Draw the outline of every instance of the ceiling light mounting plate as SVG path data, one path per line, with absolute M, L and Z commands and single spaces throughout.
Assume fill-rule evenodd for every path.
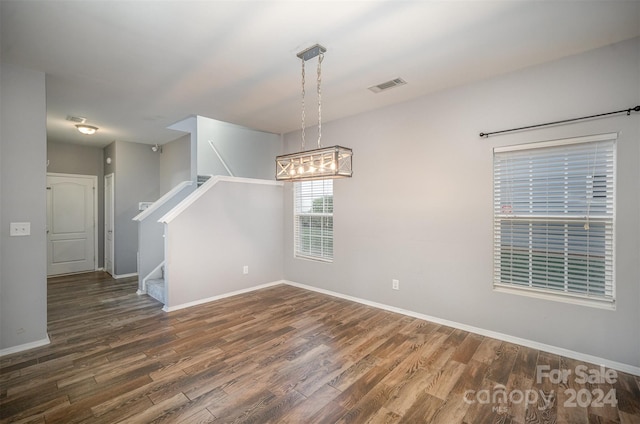
M 297 57 L 305 61 L 309 60 L 317 56 L 326 52 L 327 50 L 325 47 L 319 44 L 316 44 L 302 51 L 297 54 Z

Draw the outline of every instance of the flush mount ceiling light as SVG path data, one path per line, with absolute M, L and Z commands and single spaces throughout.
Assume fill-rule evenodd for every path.
M 80 133 L 87 135 L 91 135 L 95 134 L 98 129 L 97 127 L 85 124 L 77 124 L 76 127 Z
M 302 152 L 276 156 L 276 181 L 297 181 L 340 178 L 352 176 L 352 149 L 339 146 L 335 146 L 323 148 L 321 142 L 321 128 L 322 123 L 321 114 L 322 109 L 321 102 L 321 66 L 327 48 L 317 44 L 296 54 L 302 60 L 302 132 Z M 318 56 L 317 75 L 318 117 L 318 132 L 317 149 L 305 151 L 305 62 Z

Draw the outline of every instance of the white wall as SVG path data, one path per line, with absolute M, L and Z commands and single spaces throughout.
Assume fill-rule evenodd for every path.
M 417 100 L 323 125 L 323 137 L 354 149 L 354 178 L 334 181 L 335 261 L 329 264 L 293 259 L 292 185 L 285 186 L 284 247 L 285 279 L 428 315 L 639 367 L 640 363 L 640 148 L 640 114 L 625 115 L 481 139 L 479 133 L 622 109 L 640 104 L 640 38 L 470 85 L 437 93 Z M 619 132 L 618 153 L 616 260 L 617 309 L 613 311 L 495 292 L 492 288 L 492 147 L 607 132 Z M 285 135 L 285 150 L 299 150 L 299 132 Z M 400 279 L 401 291 L 391 290 L 391 279 Z
M 213 144 L 231 172 L 233 176 L 260 179 L 275 179 L 275 157 L 281 153 L 282 144 L 280 135 L 253 130 L 248 128 L 204 117 L 197 116 L 197 169 L 198 175 L 229 175 L 221 162 L 209 144 L 208 140 L 213 140 Z
M 162 152 L 159 157 L 159 175 L 159 182 L 160 194 L 166 193 L 181 182 L 191 180 L 191 135 L 188 134 L 162 146 Z
M 165 252 L 167 291 L 165 306 L 170 309 L 216 296 L 276 281 L 282 280 L 282 247 L 283 243 L 282 212 L 282 185 L 274 182 L 255 180 L 251 182 L 227 181 L 216 181 L 212 179 L 194 193 L 197 198 L 189 207 L 170 220 L 165 233 L 166 248 Z M 243 274 L 244 265 L 249 266 L 249 274 Z
M 0 354 L 48 342 L 47 327 L 46 232 L 46 120 L 45 73 L 3 64 L 0 70 L 0 225 Z M 31 226 L 31 236 L 9 237 L 10 222 L 29 222 Z

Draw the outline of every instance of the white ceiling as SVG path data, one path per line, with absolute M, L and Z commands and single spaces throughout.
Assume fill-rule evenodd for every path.
M 190 115 L 197 114 L 269 132 L 284 133 L 300 128 L 300 63 L 296 53 L 318 42 L 328 48 L 323 64 L 323 122 L 402 102 L 439 90 L 472 82 L 634 37 L 640 36 L 640 1 L 366 1 L 49 1 L 0 1 L 1 62 L 43 71 L 47 74 L 47 127 L 49 140 L 102 146 L 116 140 L 163 144 L 182 135 L 165 127 Z M 101 128 L 95 136 L 82 136 L 66 118 L 69 114 L 88 118 L 88 123 Z M 409 84 L 375 95 L 366 88 L 398 77 L 405 79 Z M 307 63 L 307 94 L 313 96 L 316 59 Z M 316 124 L 315 97 L 308 97 L 308 124 Z

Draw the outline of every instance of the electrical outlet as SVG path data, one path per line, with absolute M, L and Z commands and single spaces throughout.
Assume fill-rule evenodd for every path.
M 29 236 L 30 234 L 30 222 L 14 222 L 10 223 L 10 236 Z
M 249 268 L 246 264 L 244 267 L 243 265 L 243 274 L 245 274 L 245 275 L 249 273 Z
M 395 279 L 393 279 L 392 282 L 392 289 L 395 290 L 399 290 L 399 280 Z

